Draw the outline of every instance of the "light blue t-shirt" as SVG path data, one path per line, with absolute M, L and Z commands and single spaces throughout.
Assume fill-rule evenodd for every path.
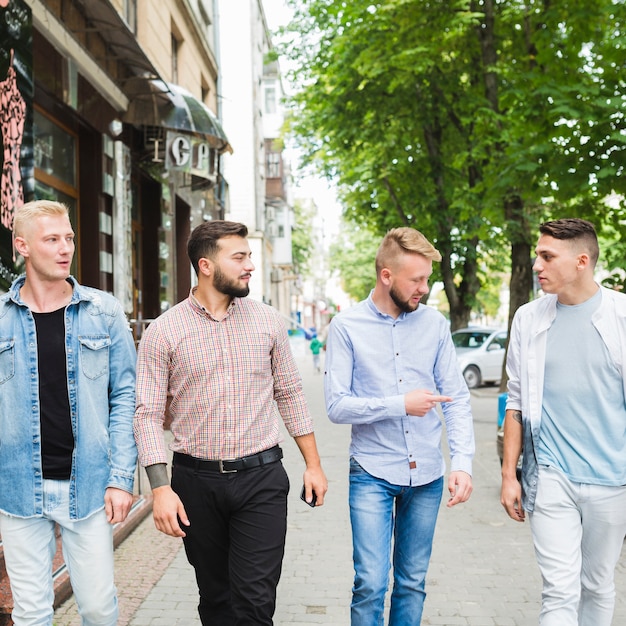
M 557 314 L 547 336 L 543 402 L 539 445 L 536 450 L 538 464 L 559 468 L 572 482 L 613 486 L 626 485 L 626 408 L 622 380 L 600 335 L 592 323 L 592 316 L 602 300 L 599 289 L 594 296 L 581 304 L 572 306 L 557 304 Z

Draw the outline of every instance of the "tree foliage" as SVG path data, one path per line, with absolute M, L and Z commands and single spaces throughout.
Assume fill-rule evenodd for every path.
M 291 0 L 295 18 L 286 30 L 280 52 L 290 58 L 296 94 L 292 99 L 290 131 L 305 153 L 305 162 L 337 181 L 346 219 L 381 234 L 393 226 L 411 225 L 422 231 L 441 251 L 443 258 L 439 271 L 450 306 L 452 328 L 467 324 L 481 286 L 481 276 L 503 266 L 491 250 L 510 246 L 511 313 L 529 297 L 532 285 L 530 257 L 539 222 L 552 217 L 579 216 L 593 220 L 599 228 L 620 234 L 625 230 L 623 197 L 608 211 L 605 196 L 624 193 L 624 156 L 626 152 L 624 58 L 626 4 L 617 0 L 499 0 L 391 0 L 379 1 Z
M 314 244 L 312 235 L 313 231 L 313 222 L 315 215 L 315 206 L 297 199 L 294 204 L 294 224 L 291 235 L 293 263 L 297 274 L 305 275 L 309 274 L 311 258 L 314 250 Z
M 375 259 L 377 250 L 380 244 L 380 237 L 365 227 L 354 227 L 344 222 L 337 238 L 330 248 L 330 270 L 339 274 L 341 278 L 341 285 L 344 292 L 351 298 L 356 301 L 364 300 L 376 283 Z

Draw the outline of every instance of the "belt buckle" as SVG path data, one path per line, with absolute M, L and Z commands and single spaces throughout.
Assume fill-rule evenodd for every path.
M 224 468 L 224 463 L 223 459 L 218 461 L 219 465 L 219 472 L 222 474 L 233 473 L 237 473 L 237 469 L 228 470 Z

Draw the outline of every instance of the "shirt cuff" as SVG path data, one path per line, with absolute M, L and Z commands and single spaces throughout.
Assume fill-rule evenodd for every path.
M 472 458 L 468 456 L 458 455 L 451 459 L 451 471 L 463 471 L 472 476 Z

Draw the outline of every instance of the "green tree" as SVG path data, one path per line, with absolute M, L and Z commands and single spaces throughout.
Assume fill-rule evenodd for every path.
M 580 215 L 622 232 L 624 208 L 621 202 L 608 217 L 603 198 L 612 191 L 620 192 L 625 149 L 623 60 L 625 3 L 609 0 L 547 2 L 503 0 L 407 0 L 367 1 L 293 0 L 294 18 L 281 49 L 295 65 L 291 77 L 298 87 L 292 103 L 291 131 L 304 149 L 306 162 L 337 182 L 347 218 L 382 234 L 390 227 L 412 224 L 433 240 L 444 256 L 439 271 L 450 306 L 452 328 L 466 324 L 476 304 L 484 270 L 504 269 L 501 263 L 492 267 L 491 249 L 510 245 L 511 313 L 530 296 L 532 281 L 530 258 L 538 222 L 550 217 Z
M 315 206 L 304 202 L 300 198 L 294 201 L 294 224 L 291 235 L 292 249 L 292 258 L 296 273 L 307 276 L 309 275 L 311 257 L 314 249 L 314 244 L 312 236 L 313 228 L 313 222 L 315 215 Z
M 375 257 L 380 241 L 380 237 L 364 227 L 355 227 L 344 222 L 337 238 L 330 248 L 330 270 L 339 274 L 343 291 L 352 299 L 358 301 L 365 299 L 376 283 Z

